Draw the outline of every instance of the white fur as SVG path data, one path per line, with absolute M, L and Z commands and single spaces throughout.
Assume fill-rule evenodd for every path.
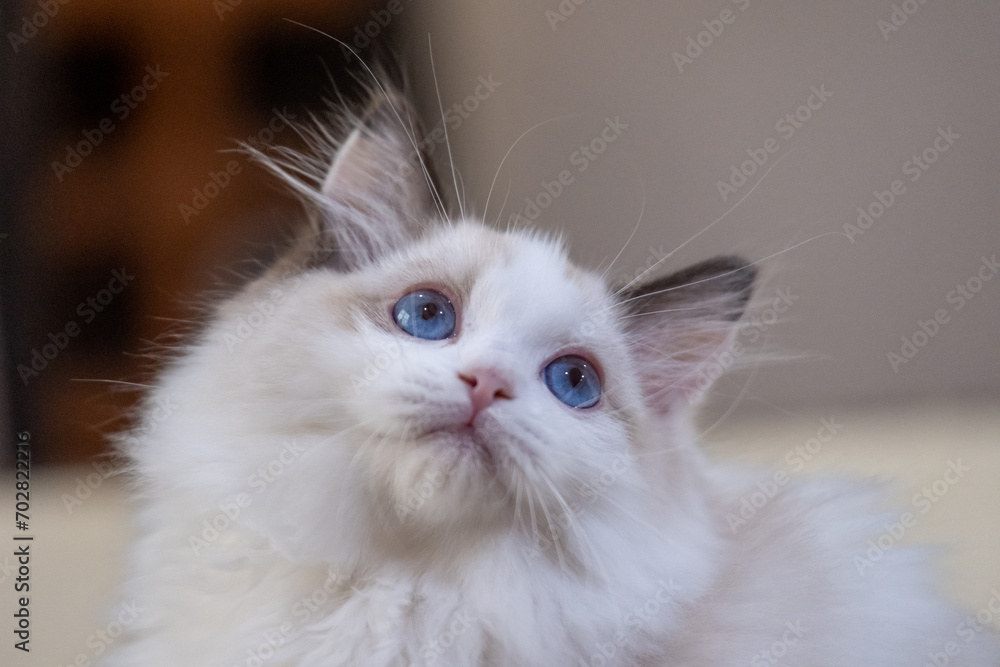
M 882 529 L 873 491 L 859 482 L 794 481 L 738 535 L 729 530 L 723 515 L 758 479 L 750 473 L 710 466 L 694 446 L 687 404 L 649 402 L 647 351 L 663 333 L 630 327 L 618 299 L 597 276 L 572 266 L 558 243 L 527 232 L 493 232 L 474 222 L 445 223 L 347 269 L 321 266 L 266 275 L 222 307 L 204 335 L 168 370 L 149 399 L 177 406 L 160 424 L 152 417 L 125 446 L 137 479 L 140 539 L 123 593 L 144 611 L 104 664 L 108 667 L 210 666 L 333 667 L 595 665 L 921 665 L 954 637 L 960 616 L 935 596 L 918 552 L 896 547 L 862 577 L 852 561 Z M 434 287 L 449 296 L 459 312 L 459 335 L 446 341 L 416 340 L 397 329 L 389 314 L 396 299 L 416 287 Z M 568 350 L 590 354 L 602 369 L 605 393 L 598 408 L 574 411 L 558 401 L 539 378 L 546 362 Z M 468 419 L 469 392 L 458 373 L 485 365 L 498 367 L 511 378 L 512 398 L 498 400 L 485 411 L 473 435 L 454 428 Z M 980 667 L 1000 664 L 1000 650 L 985 633 L 949 664 Z M 780 660 L 760 658 L 782 636 L 796 638 Z

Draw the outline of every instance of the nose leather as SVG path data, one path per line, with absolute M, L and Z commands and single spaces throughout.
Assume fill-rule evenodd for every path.
M 471 426 L 479 413 L 501 398 L 508 399 L 512 398 L 511 382 L 504 373 L 495 368 L 489 367 L 471 369 L 466 372 L 459 373 L 459 378 L 468 385 L 471 405 L 471 412 L 468 424 Z

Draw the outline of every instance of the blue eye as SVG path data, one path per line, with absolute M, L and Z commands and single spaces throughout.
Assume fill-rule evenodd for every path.
M 592 364 L 581 357 L 570 355 L 557 358 L 547 365 L 542 373 L 544 381 L 550 390 L 560 401 L 573 408 L 588 408 L 594 406 L 598 401 L 601 395 L 601 385 L 599 376 Z
M 456 312 L 450 301 L 441 293 L 431 290 L 419 290 L 408 294 L 399 299 L 393 307 L 393 317 L 400 328 L 407 333 L 415 337 L 428 340 L 440 340 L 450 337 L 454 332 L 456 325 Z

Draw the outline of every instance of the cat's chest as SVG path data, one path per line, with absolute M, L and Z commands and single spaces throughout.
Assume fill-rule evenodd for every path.
M 514 583 L 499 571 L 492 576 L 446 582 L 434 577 L 383 576 L 370 578 L 362 584 L 354 583 L 330 594 L 330 602 L 303 630 L 301 637 L 303 653 L 302 667 L 363 664 L 375 667 L 453 666 L 472 667 L 519 664 L 564 664 L 569 656 L 580 654 L 590 635 L 599 635 L 604 622 L 597 618 L 590 619 L 585 631 L 575 616 L 573 593 L 532 584 L 530 579 Z M 613 621 L 608 617 L 607 634 L 613 636 Z
M 400 575 L 367 576 L 363 581 L 352 579 L 330 587 L 317 597 L 326 599 L 323 605 L 315 605 L 299 637 L 301 655 L 298 664 L 303 666 L 366 665 L 385 667 L 436 665 L 483 665 L 486 645 L 482 615 L 459 585 Z

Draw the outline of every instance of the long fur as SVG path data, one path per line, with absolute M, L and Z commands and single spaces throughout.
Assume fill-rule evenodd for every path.
M 851 480 L 792 481 L 740 532 L 732 532 L 724 516 L 738 500 L 757 490 L 755 472 L 710 465 L 696 448 L 689 414 L 705 389 L 694 381 L 699 367 L 730 342 L 752 291 L 755 274 L 740 258 L 723 258 L 648 284 L 615 291 L 597 275 L 571 264 L 561 243 L 527 230 L 496 232 L 474 220 L 445 220 L 427 165 L 400 169 L 419 142 L 413 114 L 401 93 L 376 91 L 369 106 L 338 130 L 311 129 L 320 154 L 269 160 L 307 200 L 312 223 L 273 268 L 219 308 L 205 332 L 165 373 L 150 395 L 146 421 L 120 441 L 135 478 L 139 538 L 122 593 L 143 611 L 105 661 L 106 667 L 213 666 L 277 667 L 530 666 L 922 665 L 954 637 L 961 615 L 936 596 L 922 553 L 897 546 L 862 575 L 853 560 L 883 528 L 876 489 Z M 401 332 L 390 315 L 394 300 L 418 287 L 440 290 L 455 304 L 459 322 L 454 339 L 420 341 Z M 600 369 L 604 393 L 597 407 L 576 411 L 560 403 L 540 380 L 541 369 L 557 355 L 586 354 Z M 505 375 L 512 396 L 494 401 L 469 431 L 469 391 L 460 374 L 485 367 Z M 1000 664 L 996 642 L 984 631 L 948 664 L 979 667 Z M 167 419 L 157 419 L 153 407 L 166 401 L 175 407 Z

